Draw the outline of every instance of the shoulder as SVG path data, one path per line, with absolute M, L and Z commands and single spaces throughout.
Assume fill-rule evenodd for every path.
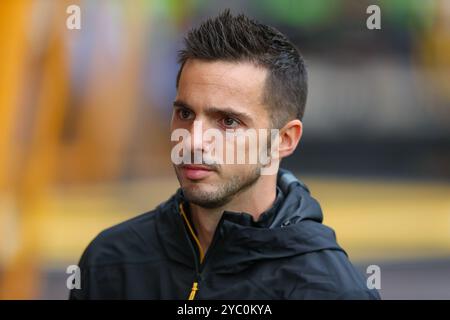
M 346 251 L 334 250 L 324 250 L 326 251 L 316 253 L 320 256 L 320 259 L 326 267 L 328 273 L 333 280 L 335 299 L 380 299 L 380 297 L 377 290 L 368 288 L 366 278 L 352 263 L 345 252 Z
M 302 285 L 298 286 L 292 292 L 291 299 L 296 299 L 296 296 L 301 295 L 297 298 L 316 299 L 376 299 L 380 299 L 378 291 L 367 287 L 367 281 L 363 274 L 351 263 L 344 250 L 328 249 L 308 253 L 304 255 L 298 260 L 301 271 L 302 277 L 307 278 L 307 291 Z
M 81 278 L 82 288 L 71 290 L 70 295 L 70 299 L 120 298 L 123 294 L 120 281 L 118 281 L 122 274 L 131 268 L 145 264 L 159 264 L 162 258 L 163 250 L 161 250 L 161 244 L 158 240 L 157 230 L 162 226 L 157 223 L 163 220 L 159 217 L 168 216 L 166 211 L 172 207 L 164 206 L 165 202 L 153 210 L 140 215 L 109 228 L 99 233 L 90 243 L 85 250 L 80 260 L 78 265 L 81 271 Z
M 85 250 L 80 261 L 80 268 L 86 268 L 99 267 L 119 264 L 140 262 L 144 259 L 148 259 L 157 258 L 158 248 L 157 237 L 155 233 L 156 226 L 155 225 L 158 217 L 161 213 L 160 207 L 101 231 L 90 243 Z

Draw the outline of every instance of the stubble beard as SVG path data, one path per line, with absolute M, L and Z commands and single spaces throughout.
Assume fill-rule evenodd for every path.
M 183 186 L 181 181 L 180 174 L 176 168 L 175 171 L 185 198 L 189 202 L 204 208 L 208 208 L 209 209 L 222 207 L 228 203 L 237 195 L 248 189 L 257 182 L 261 175 L 261 166 L 257 165 L 249 172 L 244 175 L 240 175 L 236 174 L 229 178 L 222 184 L 217 187 L 216 190 L 212 191 L 203 190 L 200 186 L 196 186 L 196 182 L 192 182 L 192 185 L 188 187 Z

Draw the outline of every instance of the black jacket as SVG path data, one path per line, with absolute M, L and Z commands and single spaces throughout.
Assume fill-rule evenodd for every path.
M 209 249 L 201 264 L 197 246 L 180 211 L 180 205 L 184 200 L 180 189 L 167 201 L 159 205 L 156 209 L 101 232 L 86 249 L 80 261 L 81 275 L 81 289 L 72 289 L 70 299 L 188 299 L 192 295 L 196 299 L 379 299 L 378 291 L 367 289 L 365 279 L 352 265 L 343 249 L 336 242 L 334 231 L 322 224 L 322 214 L 320 206 L 311 196 L 306 186 L 288 171 L 279 169 L 277 187 L 277 198 L 272 208 L 263 214 L 256 223 L 248 213 L 224 212 Z

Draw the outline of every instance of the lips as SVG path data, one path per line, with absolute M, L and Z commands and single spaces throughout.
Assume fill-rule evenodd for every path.
M 187 178 L 191 180 L 198 180 L 203 179 L 211 175 L 214 170 L 207 166 L 201 165 L 182 165 L 180 168 L 183 175 Z

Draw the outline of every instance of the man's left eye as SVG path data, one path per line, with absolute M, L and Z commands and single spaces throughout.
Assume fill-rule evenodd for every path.
M 225 117 L 227 118 L 222 119 L 222 124 L 227 128 L 235 128 L 239 126 L 240 124 L 240 122 L 239 121 L 235 119 L 230 117 Z

